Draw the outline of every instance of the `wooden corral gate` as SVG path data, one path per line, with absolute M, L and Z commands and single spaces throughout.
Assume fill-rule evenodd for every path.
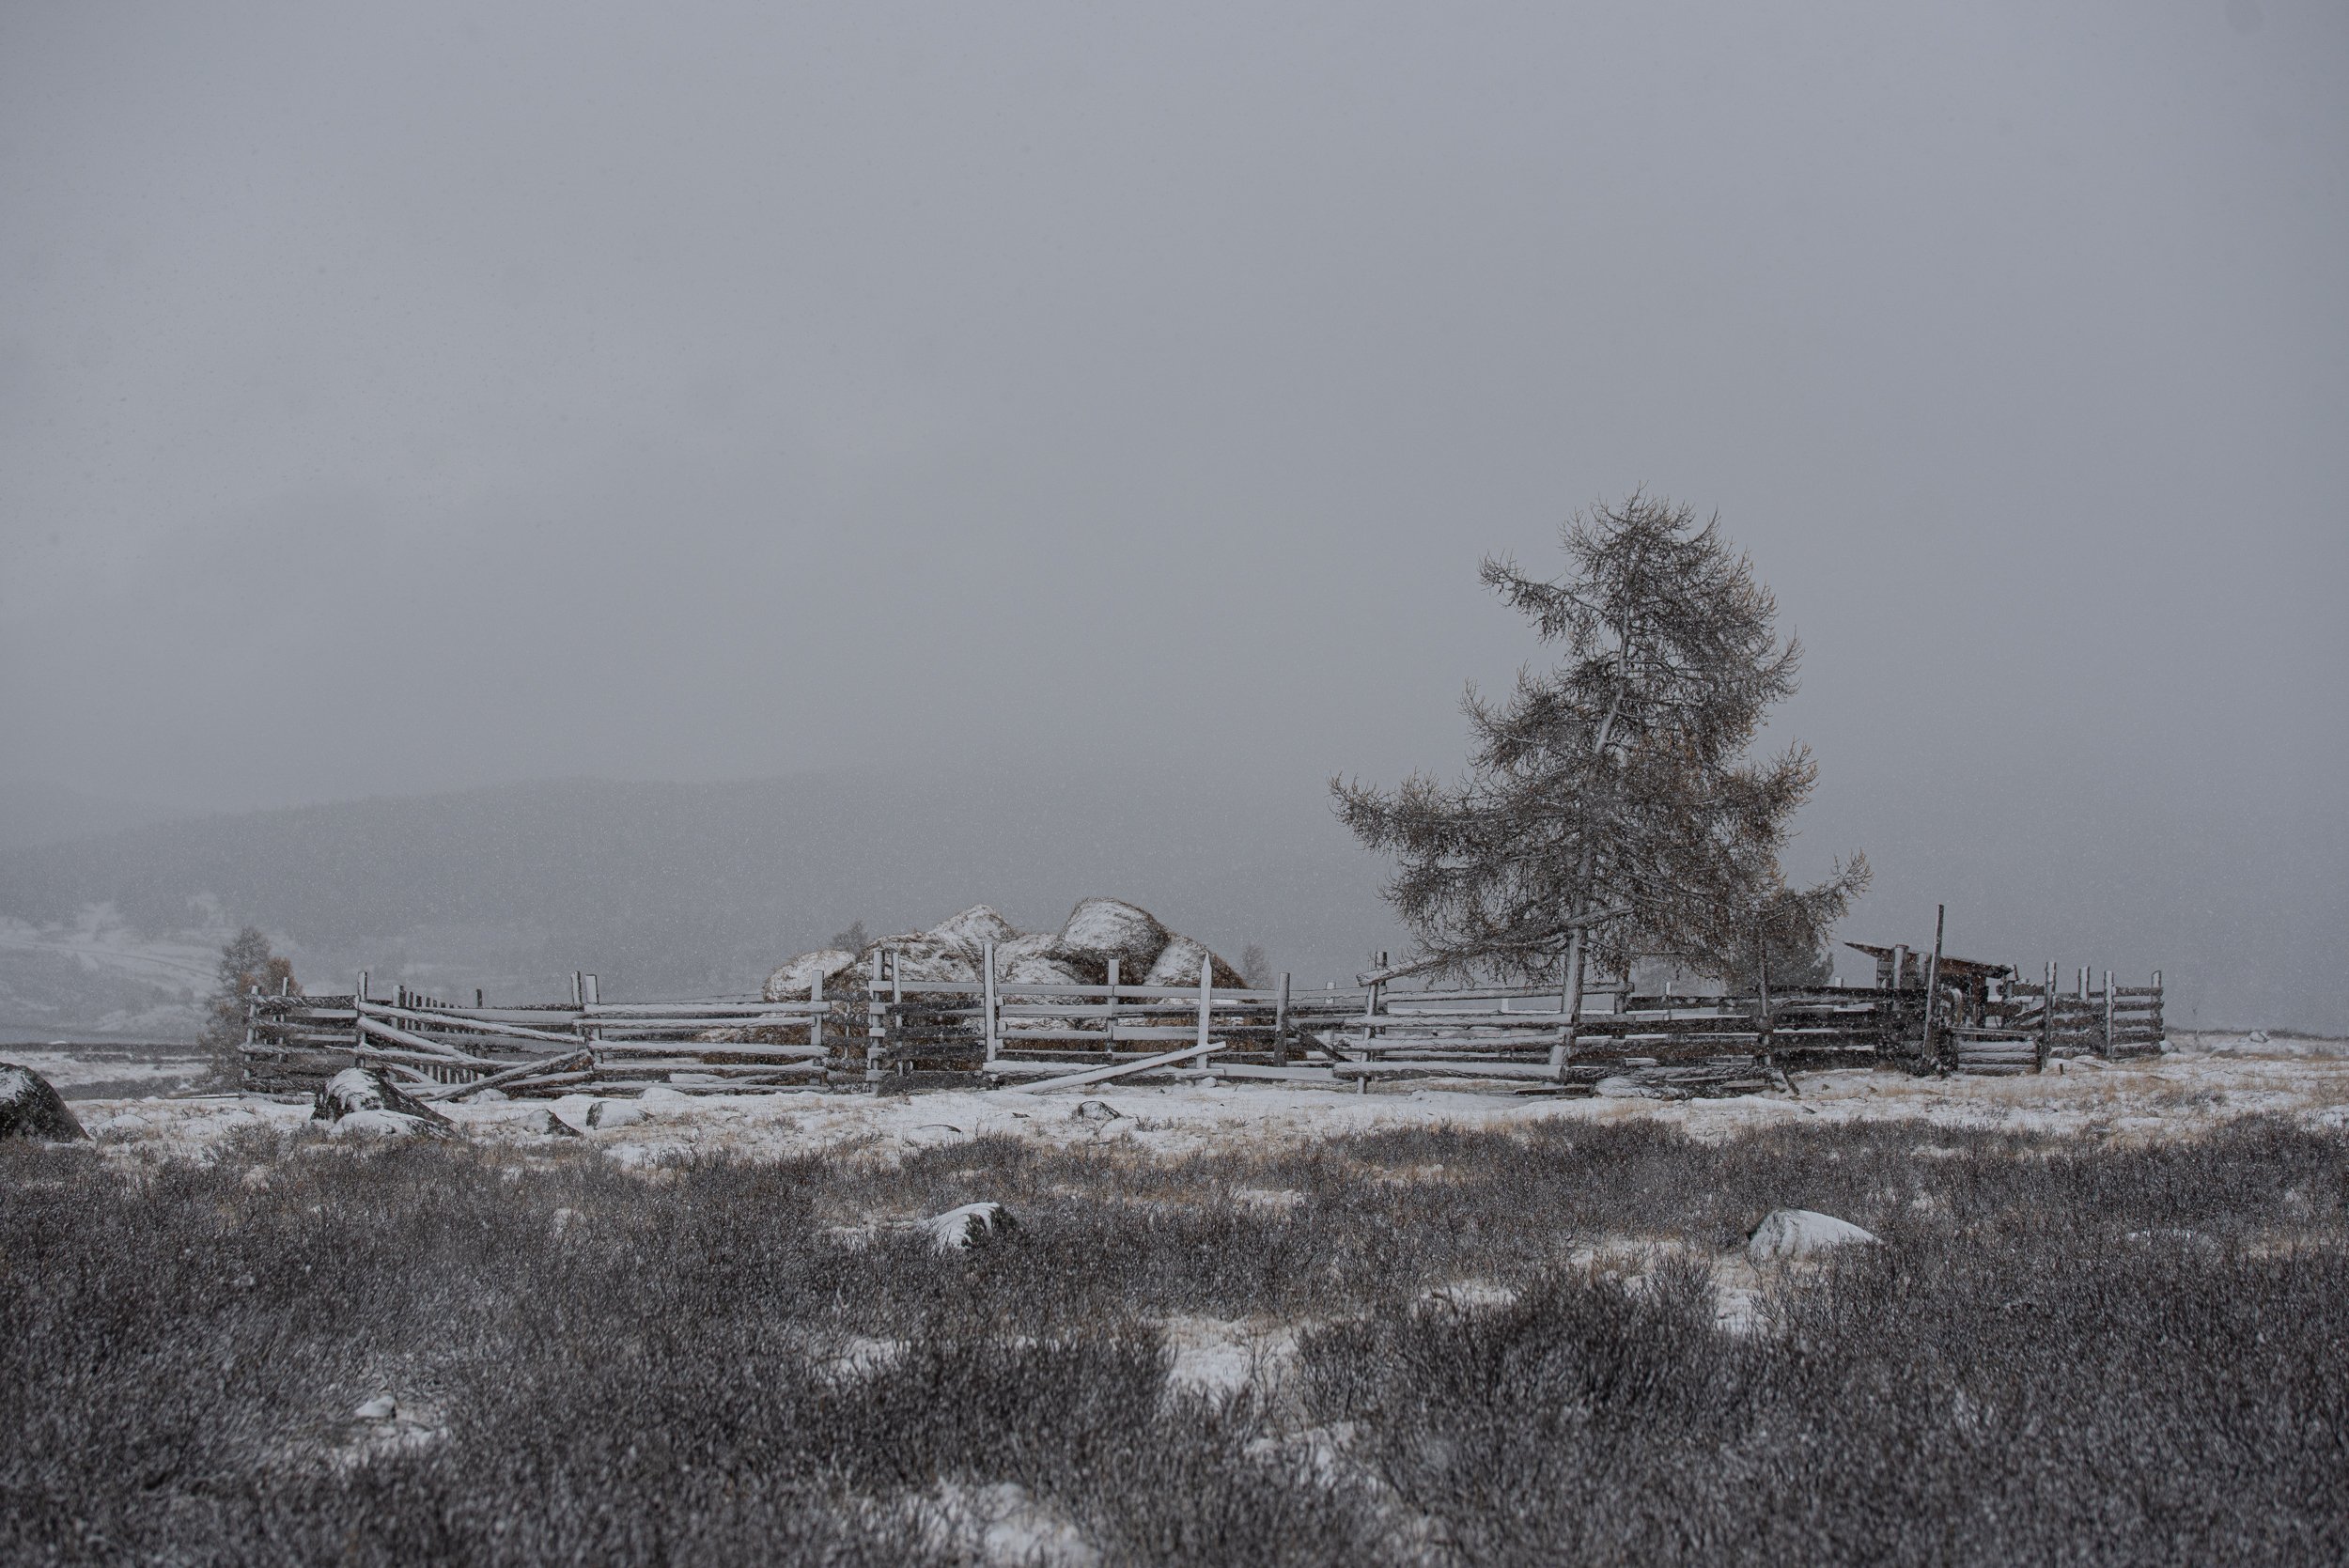
M 775 1091 L 940 1071 L 1030 1092 L 1147 1076 L 1202 1075 L 1304 1083 L 1446 1078 L 1504 1080 L 1534 1092 L 1583 1092 L 1626 1074 L 1652 1086 L 1735 1092 L 1781 1084 L 1787 1067 L 1885 1064 L 1915 1071 L 2030 1072 L 2065 1054 L 2129 1055 L 2157 1049 L 2162 1036 L 2161 986 L 2089 988 L 2084 970 L 2076 994 L 2015 980 L 1810 988 L 1749 998 L 1593 993 L 1572 1017 L 1558 990 L 1517 987 L 1403 988 L 1377 981 L 1351 990 L 1295 991 L 1285 975 L 1272 987 L 1165 986 L 1123 984 L 1113 965 L 1103 986 L 997 981 L 991 949 L 977 982 L 907 979 L 884 949 L 863 972 L 800 1000 L 601 1003 L 594 975 L 577 975 L 570 1003 L 516 1007 L 462 1006 L 402 987 L 376 998 L 363 976 L 351 995 L 252 997 L 245 1080 L 254 1090 L 310 1092 L 350 1064 L 376 1066 L 428 1100 L 494 1088 L 512 1095 L 639 1092 L 656 1084 L 694 1093 Z

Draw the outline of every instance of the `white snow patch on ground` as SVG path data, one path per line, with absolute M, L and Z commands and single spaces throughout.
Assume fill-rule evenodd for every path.
M 644 1167 L 689 1157 L 779 1159 L 814 1155 L 893 1164 L 921 1151 L 985 1136 L 1005 1136 L 1048 1148 L 1094 1148 L 1112 1158 L 1180 1157 L 1221 1149 L 1264 1150 L 1357 1132 L 1436 1125 L 1501 1129 L 1544 1122 L 1660 1121 L 1708 1142 L 1779 1125 L 1912 1120 L 1941 1126 L 2139 1140 L 2194 1135 L 2242 1115 L 2275 1112 L 2317 1127 L 2349 1126 L 2349 1048 L 2320 1053 L 2301 1040 L 2261 1047 L 2232 1035 L 2174 1054 L 2011 1078 L 1911 1078 L 1894 1071 L 1854 1069 L 1796 1076 L 1800 1094 L 1670 1101 L 1528 1097 L 1466 1087 L 1362 1094 L 1291 1086 L 1179 1085 L 1121 1092 L 1118 1120 L 1103 1125 L 1074 1118 L 1064 1099 L 964 1088 L 908 1095 L 811 1091 L 770 1095 L 707 1095 L 646 1105 L 647 1119 L 625 1129 L 588 1129 L 585 1143 L 623 1165 Z M 140 1155 L 201 1157 L 227 1132 L 258 1125 L 292 1130 L 306 1123 L 309 1107 L 250 1096 L 80 1100 L 76 1112 L 102 1143 Z M 516 1101 L 441 1107 L 467 1136 L 486 1142 L 549 1149 L 556 1141 L 529 1129 L 546 1102 Z M 1105 1126 L 1118 1134 L 1112 1143 L 1097 1137 Z
M 1087 1541 L 1074 1520 L 1054 1502 L 1034 1497 L 1015 1483 L 975 1485 L 941 1480 L 910 1502 L 919 1527 L 933 1544 L 957 1559 L 985 1565 L 1019 1565 L 1024 1568 L 1092 1568 L 1101 1561 L 1101 1553 Z
M 177 1056 L 134 1054 L 130 1052 L 79 1055 L 66 1051 L 0 1045 L 0 1058 L 36 1072 L 61 1092 L 90 1084 L 137 1085 L 162 1091 L 187 1084 L 201 1077 L 209 1065 L 205 1060 L 195 1055 Z
M 1271 1378 L 1294 1357 L 1300 1326 L 1264 1320 L 1230 1320 L 1178 1314 L 1160 1320 L 1159 1327 L 1174 1359 L 1169 1380 L 1173 1389 L 1214 1394 L 1229 1393 L 1242 1387 L 1253 1373 Z

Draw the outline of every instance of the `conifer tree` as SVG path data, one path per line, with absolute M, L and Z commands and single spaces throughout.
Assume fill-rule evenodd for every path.
M 1757 761 L 1746 754 L 1769 707 L 1796 691 L 1799 644 L 1776 638 L 1776 601 L 1711 520 L 1700 524 L 1688 508 L 1640 494 L 1576 517 L 1562 532 L 1573 573 L 1557 582 L 1533 578 L 1507 559 L 1487 559 L 1483 580 L 1563 654 L 1553 670 L 1522 669 L 1506 703 L 1487 702 L 1471 686 L 1464 704 L 1473 741 L 1467 778 L 1455 784 L 1415 774 L 1391 791 L 1332 780 L 1338 814 L 1363 844 L 1397 858 L 1385 895 L 1421 944 L 1415 969 L 1563 986 L 1572 1021 L 1591 966 L 1620 973 L 1635 956 L 1671 955 L 1724 978 L 1754 966 L 1758 936 L 1777 950 L 1816 950 L 1827 929 L 1867 881 L 1867 864 L 1856 854 L 1816 888 L 1789 889 L 1778 863 L 1794 814 L 1813 787 L 1817 768 L 1803 746 Z
M 248 998 L 257 990 L 264 995 L 301 994 L 288 959 L 273 954 L 265 934 L 254 926 L 244 926 L 225 945 L 216 963 L 217 986 L 198 1042 L 212 1059 L 212 1075 L 221 1084 L 233 1084 L 241 1079 L 242 1066 L 239 1051 L 245 1036 Z

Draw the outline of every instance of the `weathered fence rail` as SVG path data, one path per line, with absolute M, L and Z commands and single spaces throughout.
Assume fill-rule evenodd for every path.
M 364 972 L 353 994 L 251 998 L 244 1054 L 246 1086 L 267 1092 L 311 1092 L 342 1068 L 362 1064 L 385 1071 L 415 1096 L 431 1100 L 492 1088 L 510 1094 L 638 1091 L 655 1084 L 699 1092 L 794 1086 L 825 1079 L 832 1046 L 826 1035 L 835 1006 L 819 994 L 803 1001 L 602 1004 L 592 975 L 577 976 L 572 1004 L 537 1007 L 465 1007 L 399 986 L 389 999 L 372 996 Z
M 2157 1050 L 2163 1036 L 2162 985 L 2091 987 L 2086 969 L 2071 992 L 2059 991 L 2053 964 L 2044 981 L 1816 987 L 1753 997 L 1650 996 L 1598 989 L 1576 1011 L 1557 990 L 1502 987 L 1402 989 L 1377 981 L 1354 990 L 1295 991 L 1285 975 L 1273 987 L 1218 987 L 1206 964 L 1196 986 L 1127 985 L 1111 962 L 1104 985 L 1037 984 L 1001 978 L 991 946 L 976 981 L 908 978 L 887 949 L 873 955 L 869 971 L 795 1000 L 603 1003 L 594 975 L 578 974 L 569 1004 L 470 1008 L 402 987 L 377 998 L 363 973 L 350 995 L 251 997 L 244 1059 L 249 1088 L 306 1093 L 353 1063 L 378 1068 L 428 1100 L 494 1089 L 509 1094 L 638 1092 L 656 1085 L 699 1093 L 775 1091 L 942 1072 L 1029 1091 L 1147 1076 L 1193 1075 L 1329 1084 L 1406 1079 L 1486 1079 L 1549 1092 L 1587 1090 L 1627 1073 L 1654 1084 L 1735 1090 L 1781 1083 L 1789 1066 L 1890 1064 L 1920 1071 L 2032 1072 L 2065 1055 L 2125 1056 Z

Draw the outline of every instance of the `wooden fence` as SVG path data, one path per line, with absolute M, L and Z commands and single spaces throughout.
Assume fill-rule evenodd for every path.
M 364 970 L 351 995 L 252 997 L 244 1052 L 246 1087 L 266 1092 L 311 1092 L 341 1069 L 362 1064 L 385 1071 L 418 1098 L 436 1099 L 493 1087 L 510 1094 L 638 1092 L 656 1083 L 694 1093 L 795 1087 L 825 1081 L 833 1003 L 818 993 L 807 1001 L 601 1004 L 594 975 L 576 975 L 571 1004 L 511 1007 L 462 1006 L 399 986 L 390 998 L 373 997 Z
M 339 1069 L 361 1063 L 387 1071 L 420 1098 L 442 1098 L 492 1087 L 510 1094 L 639 1092 L 656 1084 L 698 1093 L 777 1090 L 942 1072 L 1029 1092 L 1139 1077 L 1191 1075 L 1325 1084 L 1429 1078 L 1501 1079 L 1543 1092 L 1585 1090 L 1626 1073 L 1648 1084 L 1734 1091 L 1780 1084 L 1788 1066 L 1889 1064 L 1919 1071 L 2025 1072 L 2068 1054 L 2129 1055 L 2156 1049 L 2162 1037 L 2161 984 L 2090 991 L 2085 970 L 2073 995 L 2047 982 L 1908 987 L 1815 987 L 1765 997 L 1647 996 L 1598 990 L 1571 1017 L 1558 990 L 1517 987 L 1401 988 L 1377 981 L 1355 989 L 1296 992 L 1286 975 L 1269 988 L 1217 987 L 1206 964 L 1196 986 L 1125 985 L 1113 961 L 1101 986 L 1002 980 L 990 947 L 974 980 L 910 979 L 886 949 L 873 955 L 869 970 L 800 1001 L 601 1003 L 594 975 L 576 975 L 570 1003 L 523 1007 L 462 1006 L 402 987 L 377 999 L 363 974 L 351 995 L 252 997 L 245 1056 L 249 1088 L 310 1092 Z
M 2101 989 L 2092 989 L 2092 970 L 2078 968 L 2073 990 L 2060 987 L 2058 965 L 2048 962 L 2040 982 L 2007 981 L 1984 1007 L 1977 1028 L 1954 1028 L 1947 1065 L 1969 1072 L 2018 1072 L 2043 1069 L 2051 1060 L 2086 1054 L 2113 1060 L 2157 1052 L 2166 1034 L 2161 970 L 2154 970 L 2149 986 L 2117 986 L 2112 970 L 2103 970 Z

